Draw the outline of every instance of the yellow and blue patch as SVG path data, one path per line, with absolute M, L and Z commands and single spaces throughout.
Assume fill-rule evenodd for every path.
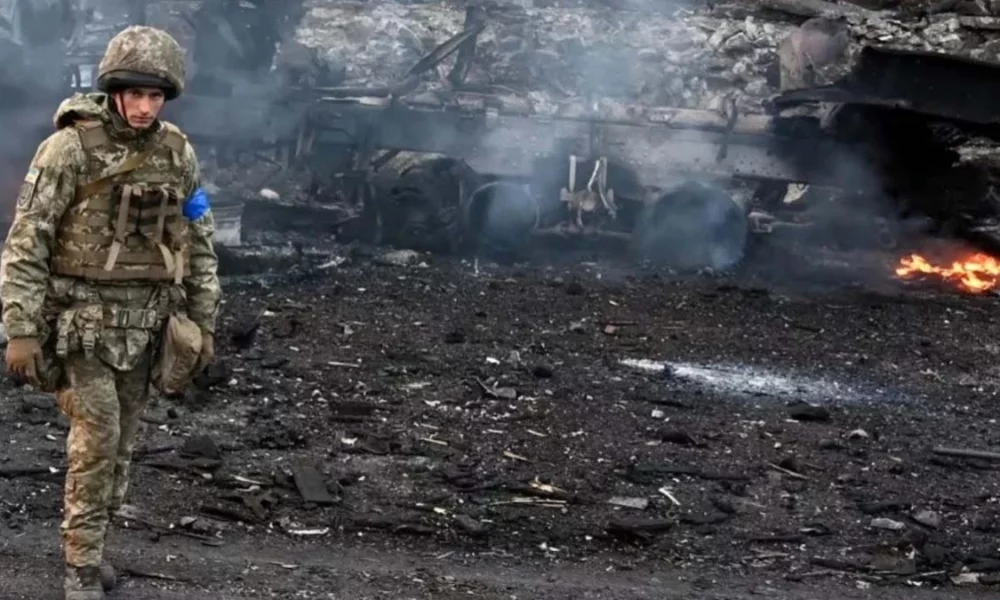
M 34 195 L 35 188 L 39 177 L 41 173 L 41 168 L 33 166 L 29 169 L 24 181 L 21 185 L 17 199 L 17 208 L 28 208 Z

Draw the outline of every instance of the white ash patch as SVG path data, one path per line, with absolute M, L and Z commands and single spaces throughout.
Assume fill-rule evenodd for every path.
M 666 381 L 672 380 L 690 384 L 727 395 L 757 397 L 768 396 L 822 403 L 847 403 L 899 401 L 899 395 L 888 390 L 844 383 L 826 378 L 812 378 L 791 373 L 783 374 L 770 370 L 748 365 L 704 364 L 625 358 L 618 362 L 624 366 L 643 371 L 664 374 Z

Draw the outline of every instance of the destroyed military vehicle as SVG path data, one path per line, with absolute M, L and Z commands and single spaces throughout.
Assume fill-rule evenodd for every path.
M 793 25 L 779 28 L 748 15 L 735 29 L 695 14 L 564 8 L 523 9 L 500 1 L 461 8 L 384 2 L 370 6 L 336 0 L 279 3 L 262 0 L 192 2 L 193 11 L 165 23 L 192 52 L 192 86 L 167 114 L 189 134 L 203 158 L 213 155 L 223 169 L 241 155 L 262 158 L 309 174 L 308 191 L 313 200 L 349 206 L 350 216 L 332 223 L 331 233 L 401 246 L 445 251 L 486 250 L 515 253 L 533 238 L 603 240 L 619 245 L 641 259 L 685 269 L 732 267 L 740 262 L 753 235 L 781 230 L 805 231 L 837 219 L 855 242 L 895 246 L 901 227 L 912 222 L 939 235 L 963 237 L 992 250 L 998 243 L 990 168 L 960 160 L 959 149 L 996 139 L 990 103 L 995 64 L 936 52 L 861 44 L 850 66 L 835 79 L 780 93 L 759 71 Z M 628 15 L 616 31 L 655 42 L 618 61 L 614 43 L 581 48 L 580 38 L 602 15 L 614 23 L 619 14 Z M 697 79 L 675 66 L 685 61 L 708 61 Z M 681 27 L 690 34 L 691 46 L 671 56 Z M 411 56 L 418 58 L 404 70 L 378 69 Z M 655 86 L 635 73 L 618 73 L 622 64 L 658 79 Z M 394 34 L 383 39 L 375 35 L 387 22 Z M 426 52 L 448 30 L 458 33 Z M 719 67 L 716 56 L 739 57 Z M 537 82 L 546 82 L 554 92 L 539 92 Z M 150 0 L 149 11 L 171 5 Z
M 228 147 L 281 148 L 281 156 L 310 167 L 313 193 L 353 204 L 356 218 L 338 221 L 338 229 L 387 244 L 452 251 L 469 248 L 513 251 L 537 236 L 561 239 L 599 238 L 620 244 L 641 258 L 682 268 L 728 268 L 740 262 L 751 234 L 821 224 L 830 213 L 782 213 L 803 193 L 838 205 L 837 218 L 855 214 L 851 235 L 885 247 L 897 243 L 898 227 L 909 218 L 938 234 L 964 237 L 990 249 L 998 243 L 990 171 L 978 165 L 960 164 L 957 148 L 973 139 L 995 139 L 990 90 L 997 68 L 992 63 L 938 53 L 864 45 L 849 70 L 834 82 L 770 95 L 754 114 L 725 98 L 711 109 L 624 102 L 582 92 L 561 103 L 468 77 L 489 68 L 475 62 L 508 42 L 491 38 L 485 51 L 476 46 L 491 26 L 491 10 L 469 7 L 461 31 L 420 58 L 394 80 L 371 87 L 322 84 L 345 79 L 345 70 L 333 69 L 317 79 L 304 76 L 316 62 L 317 40 L 297 65 L 306 64 L 282 91 L 249 77 L 237 84 L 243 101 L 231 104 L 227 93 L 210 96 L 193 86 L 176 120 L 204 144 L 224 139 Z M 325 2 L 302 19 L 333 18 L 338 2 Z

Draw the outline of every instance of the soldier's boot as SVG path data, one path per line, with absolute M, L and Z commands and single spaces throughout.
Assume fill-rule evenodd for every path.
M 99 568 L 100 578 L 102 587 L 105 592 L 109 592 L 113 590 L 117 583 L 116 571 L 110 563 L 103 561 Z
M 106 596 L 102 585 L 100 567 L 79 567 L 67 566 L 64 585 L 65 593 L 65 600 L 105 600 Z
M 117 584 L 116 570 L 105 558 L 100 565 L 100 576 L 102 586 L 105 592 L 111 592 Z M 111 529 L 111 526 L 116 510 L 110 510 L 108 524 L 105 529 L 104 538 L 104 548 L 106 553 L 108 535 Z

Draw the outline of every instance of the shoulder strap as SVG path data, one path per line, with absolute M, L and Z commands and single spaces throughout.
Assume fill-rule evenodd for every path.
M 183 156 L 187 141 L 186 137 L 177 126 L 167 122 L 162 122 L 164 132 L 161 141 L 162 144 L 178 154 L 178 155 Z
M 89 151 L 104 144 L 108 143 L 109 138 L 101 122 L 97 120 L 85 120 L 76 122 L 72 125 L 78 130 L 81 142 L 85 151 Z

